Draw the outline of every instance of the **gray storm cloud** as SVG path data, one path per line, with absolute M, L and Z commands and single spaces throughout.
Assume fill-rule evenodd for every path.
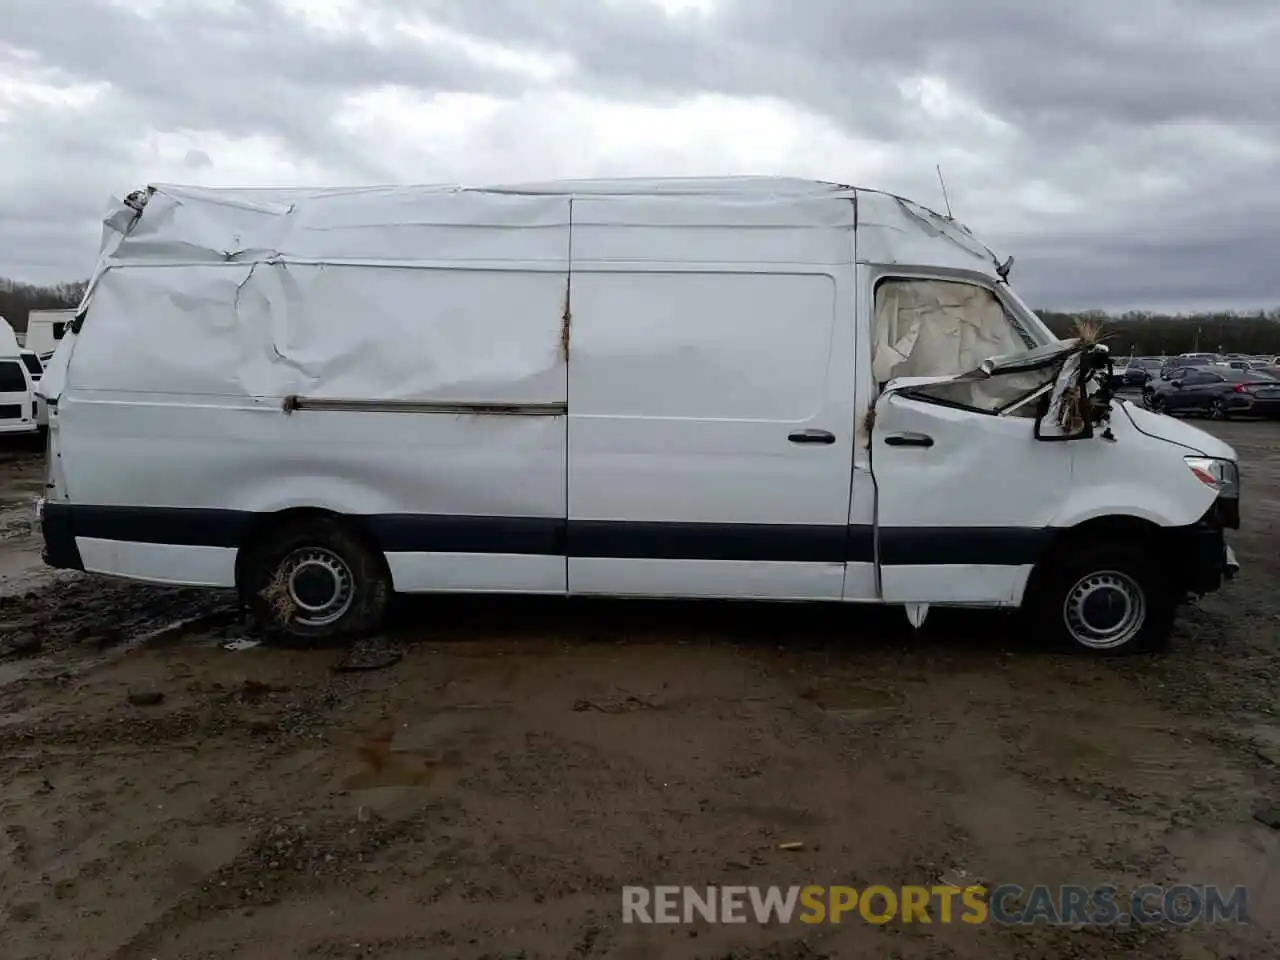
M 1265 1 L 1083 0 L 1070 4 L 909 0 L 873 5 L 824 0 L 718 0 L 702 13 L 674 13 L 645 0 L 380 1 L 343 6 L 327 22 L 308 19 L 299 3 L 256 0 L 132 4 L 70 0 L 7 0 L 0 42 L 0 274 L 40 281 L 84 276 L 91 265 L 106 198 L 169 172 L 220 179 L 236 168 L 210 138 L 264 145 L 286 160 L 254 176 L 285 184 L 301 174 L 343 183 L 466 179 L 477 166 L 509 180 L 528 179 L 527 158 L 539 156 L 538 175 L 605 174 L 590 127 L 573 131 L 582 142 L 539 144 L 565 134 L 556 110 L 565 95 L 673 110 L 699 96 L 765 101 L 830 124 L 853 143 L 876 144 L 883 181 L 869 182 L 941 206 L 933 165 L 943 163 L 958 216 L 1019 262 L 1013 277 L 1030 302 L 1052 307 L 1243 307 L 1280 305 L 1280 281 L 1273 265 L 1280 208 L 1280 5 Z M 354 97 L 391 89 L 422 98 L 476 94 L 520 112 L 513 120 L 427 138 L 413 162 L 393 160 L 389 144 L 414 135 L 391 126 L 375 140 L 341 122 Z M 672 172 L 672 143 L 651 150 L 652 173 L 741 172 L 743 151 L 689 146 Z M 848 180 L 857 163 L 797 138 L 785 154 L 827 179 Z M 92 90 L 89 106 L 20 95 L 22 79 L 52 90 Z M 543 73 L 513 69 L 491 54 L 500 50 L 558 66 Z M 157 142 L 190 134 L 195 138 L 165 161 Z M 628 161 L 628 174 L 647 168 L 643 149 Z M 919 92 L 945 90 L 943 103 Z

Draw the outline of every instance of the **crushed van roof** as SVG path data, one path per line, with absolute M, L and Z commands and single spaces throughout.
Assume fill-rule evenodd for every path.
M 568 226 L 660 228 L 676 227 L 765 228 L 782 231 L 857 228 L 857 261 L 961 269 L 992 275 L 997 257 L 963 225 L 913 201 L 878 190 L 788 177 L 738 176 L 733 177 L 590 179 L 472 186 L 443 184 L 309 188 L 244 188 L 157 184 L 117 202 L 106 219 L 100 267 L 130 263 L 192 263 L 282 261 L 339 261 L 422 263 L 445 260 L 546 261 L 566 258 Z M 762 246 L 745 243 L 740 257 L 715 255 L 720 262 L 758 260 Z M 796 258 L 804 257 L 804 244 L 795 247 Z

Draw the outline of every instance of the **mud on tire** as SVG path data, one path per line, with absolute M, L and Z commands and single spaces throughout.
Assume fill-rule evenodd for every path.
M 1157 650 L 1167 642 L 1176 612 L 1176 598 L 1165 572 L 1148 549 L 1117 544 L 1079 544 L 1048 560 L 1046 567 L 1033 578 L 1024 607 L 1027 623 L 1037 639 L 1054 647 L 1099 656 L 1116 656 Z
M 242 601 L 266 637 L 277 643 L 306 646 L 349 641 L 378 629 L 385 616 L 391 593 L 390 580 L 384 558 L 357 533 L 336 517 L 298 519 L 263 531 L 246 549 L 238 584 Z

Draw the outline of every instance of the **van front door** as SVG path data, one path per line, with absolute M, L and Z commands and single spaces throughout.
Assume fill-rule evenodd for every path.
M 889 390 L 879 397 L 871 438 L 871 464 L 877 492 L 876 552 L 882 599 L 887 602 L 1005 604 L 1017 603 L 1028 575 L 1050 535 L 1049 524 L 1071 481 L 1071 443 L 1039 442 L 1034 435 L 1035 402 L 1016 402 L 1052 380 L 1054 371 L 1044 369 L 997 375 L 985 380 L 935 383 L 912 390 Z M 989 288 L 951 281 L 900 280 L 876 289 L 876 379 L 955 376 L 978 367 L 987 356 L 1027 353 L 1032 344 Z M 1054 353 L 1052 345 L 1036 352 L 1048 356 Z
M 888 602 L 1014 603 L 1049 536 L 1049 523 L 1070 482 L 1071 444 L 1036 441 L 1031 417 L 1000 416 L 947 406 L 894 393 L 881 400 L 872 437 L 872 466 L 878 492 L 876 541 L 883 599 Z
M 568 579 L 571 594 L 840 600 L 842 594 L 847 544 L 854 417 L 851 266 L 784 272 L 675 268 L 657 263 L 627 268 L 593 261 L 575 233 L 572 290 L 572 332 L 569 368 Z

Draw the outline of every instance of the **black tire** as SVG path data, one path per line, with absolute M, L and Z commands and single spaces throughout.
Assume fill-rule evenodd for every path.
M 384 621 L 391 594 L 390 577 L 383 557 L 340 519 L 327 517 L 301 519 L 266 529 L 249 545 L 240 569 L 239 584 L 240 596 L 268 640 L 287 645 L 310 646 L 349 641 L 377 630 Z
M 1230 413 L 1223 398 L 1219 397 L 1215 397 L 1211 402 L 1210 407 L 1210 414 L 1213 419 L 1220 420 L 1226 420 L 1230 419 Z
M 1117 656 L 1153 651 L 1165 646 L 1172 628 L 1178 602 L 1165 573 L 1149 550 L 1121 544 L 1093 544 L 1081 543 L 1047 559 L 1030 584 L 1023 609 L 1034 635 L 1056 648 L 1099 656 Z M 1105 629 L 1117 615 L 1121 619 L 1110 636 Z M 1121 629 L 1130 612 L 1134 612 L 1136 621 Z M 1090 630 L 1090 616 L 1095 629 Z

